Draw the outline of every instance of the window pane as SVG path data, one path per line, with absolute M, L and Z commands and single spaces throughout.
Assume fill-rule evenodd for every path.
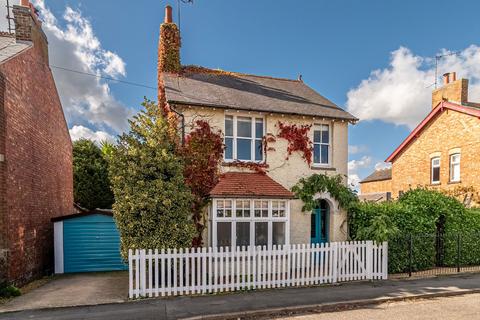
M 237 139 L 237 158 L 240 160 L 250 160 L 252 159 L 251 154 L 251 146 L 252 140 L 250 139 L 239 139 L 241 138 Z
M 452 181 L 460 181 L 460 166 L 459 164 L 455 164 L 453 165 L 452 176 Z
M 263 159 L 262 140 L 255 140 L 255 160 L 257 161 L 261 161 Z
M 217 222 L 217 245 L 220 246 L 231 246 L 231 222 Z
M 252 127 L 251 118 L 239 117 L 237 119 L 237 136 L 242 137 L 251 137 L 252 135 Z
M 256 222 L 255 225 L 255 245 L 258 246 L 268 245 L 268 222 Z
M 438 167 L 434 167 L 432 171 L 432 182 L 438 182 L 440 179 L 440 168 Z
M 327 210 L 323 210 L 323 208 L 320 212 L 321 216 L 321 232 L 320 237 L 323 239 L 327 239 Z
M 228 136 L 233 136 L 233 117 L 231 116 L 226 116 L 225 119 L 225 135 Z
M 224 207 L 225 213 L 225 217 L 231 217 L 232 215 L 232 201 L 230 200 L 225 200 L 225 209 Z
M 250 222 L 237 222 L 236 225 L 236 245 L 239 246 L 249 246 L 250 244 Z
M 314 163 L 320 163 L 320 145 L 318 144 L 314 144 Z
M 257 118 L 255 124 L 255 137 L 261 139 L 259 138 L 263 138 L 263 119 L 261 119 Z
M 222 200 L 217 200 L 217 217 L 223 217 L 224 215 L 224 201 Z
M 285 232 L 285 222 L 273 222 L 272 229 L 272 244 L 275 245 L 284 245 L 286 241 Z
M 319 130 L 315 130 L 314 133 L 314 142 L 316 143 L 320 143 L 321 141 L 321 132 Z
M 322 143 L 328 144 L 329 142 L 329 126 L 327 125 L 322 125 L 322 135 L 321 140 L 322 138 Z
M 225 159 L 233 159 L 233 138 L 225 138 Z
M 268 201 L 264 201 L 258 200 L 256 201 L 254 201 L 254 205 L 255 217 L 268 217 Z
M 323 145 L 322 143 L 321 148 L 321 163 L 324 164 L 328 164 L 329 160 L 328 162 L 329 154 L 328 155 L 329 151 L 328 145 Z

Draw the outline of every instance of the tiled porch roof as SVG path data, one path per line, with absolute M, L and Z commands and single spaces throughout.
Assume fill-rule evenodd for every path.
M 257 173 L 233 172 L 223 173 L 218 183 L 210 193 L 211 197 L 244 197 L 277 198 L 293 198 L 294 194 L 265 174 Z

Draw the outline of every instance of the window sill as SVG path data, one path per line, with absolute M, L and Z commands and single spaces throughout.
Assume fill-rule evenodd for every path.
M 457 181 L 450 181 L 446 184 L 460 184 L 461 182 L 461 180 Z
M 220 164 L 223 166 L 237 166 L 240 164 L 245 164 L 260 165 L 264 165 L 267 163 L 264 161 L 255 161 L 241 160 L 225 161 L 225 160 Z
M 441 183 L 439 182 L 435 182 L 437 183 L 432 183 L 429 185 L 433 187 L 437 186 L 441 186 Z
M 329 166 L 313 165 L 311 167 L 312 170 L 319 170 L 332 171 L 336 171 L 336 168 Z

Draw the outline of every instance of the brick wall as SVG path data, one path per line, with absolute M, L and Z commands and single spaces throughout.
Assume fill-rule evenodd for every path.
M 360 184 L 360 194 L 378 193 L 385 192 L 391 192 L 392 188 L 392 181 L 393 180 L 389 179 L 388 180 L 372 181 L 368 182 L 364 182 Z
M 480 151 L 480 120 L 475 117 L 451 110 L 446 110 L 427 126 L 415 141 L 411 143 L 393 163 L 392 168 L 392 197 L 398 197 L 399 191 L 406 191 L 410 188 L 414 188 L 418 186 L 430 186 L 430 167 L 431 157 L 439 155 L 441 160 L 440 179 L 440 184 L 430 187 L 438 189 L 452 189 L 459 186 L 480 188 L 480 162 L 478 158 Z M 449 155 L 459 150 L 461 154 L 461 183 L 449 183 Z
M 0 73 L 5 79 L 5 90 L 3 102 L 5 121 L 5 157 L 6 205 L 8 210 L 4 218 L 6 228 L 2 228 L 8 245 L 8 280 L 17 284 L 22 284 L 29 280 L 52 270 L 53 262 L 53 227 L 50 218 L 71 213 L 73 206 L 72 145 L 51 71 L 45 62 L 44 49 L 40 46 L 36 45 L 0 66 Z

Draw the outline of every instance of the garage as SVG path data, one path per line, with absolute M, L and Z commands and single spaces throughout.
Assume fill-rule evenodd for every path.
M 127 266 L 122 260 L 120 253 L 120 240 L 119 233 L 114 221 L 112 211 L 108 210 L 97 209 L 91 211 L 65 216 L 53 218 L 54 228 L 55 273 L 93 272 L 106 271 L 126 270 Z

